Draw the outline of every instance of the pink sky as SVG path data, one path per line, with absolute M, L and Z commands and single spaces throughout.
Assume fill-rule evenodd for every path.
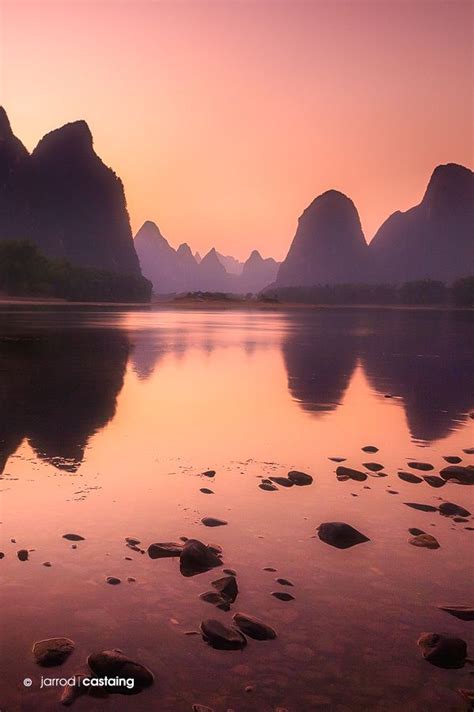
M 86 118 L 94 135 L 96 150 L 124 181 L 134 232 L 145 219 L 155 220 L 174 247 L 184 240 L 204 254 L 211 246 L 244 259 L 255 246 L 266 256 L 284 257 L 294 233 L 298 216 L 314 197 L 331 187 L 341 190 L 355 201 L 368 241 L 388 214 L 419 202 L 435 164 L 455 161 L 472 167 L 473 159 L 473 5 L 469 2 L 428 0 L 308 1 L 283 0 L 162 2 L 111 0 L 105 2 L 0 0 L 0 99 L 9 114 L 14 131 L 31 150 L 44 133 L 73 119 Z

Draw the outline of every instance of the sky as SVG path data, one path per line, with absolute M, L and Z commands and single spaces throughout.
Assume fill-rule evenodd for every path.
M 285 256 L 303 209 L 319 194 L 333 187 L 352 198 L 359 212 L 367 241 L 394 210 L 405 210 L 420 201 L 435 165 L 452 161 L 473 167 L 473 24 L 474 3 L 454 0 L 171 0 L 42 1 L 0 0 L 0 101 L 6 109 L 15 133 L 31 151 L 43 134 L 69 121 L 84 118 L 92 130 L 96 152 L 123 180 L 134 233 L 147 218 L 156 222 L 173 247 L 185 242 L 203 254 L 213 247 L 244 260 L 253 248 L 281 260 Z

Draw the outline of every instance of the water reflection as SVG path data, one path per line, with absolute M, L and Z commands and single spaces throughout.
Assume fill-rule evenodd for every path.
M 27 332 L 18 332 L 11 318 L 1 318 L 0 323 L 0 395 L 2 406 L 0 413 L 0 470 L 3 471 L 8 458 L 26 438 L 39 457 L 50 462 L 60 469 L 76 472 L 84 456 L 84 450 L 91 435 L 110 421 L 115 413 L 117 396 L 123 385 L 125 370 L 129 354 L 129 343 L 126 333 L 117 329 L 99 330 L 87 327 L 68 329 L 60 326 L 36 329 L 31 325 Z M 75 318 L 75 327 L 81 327 L 81 321 Z

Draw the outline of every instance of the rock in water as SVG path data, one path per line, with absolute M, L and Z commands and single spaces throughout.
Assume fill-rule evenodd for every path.
M 220 555 L 213 547 L 207 546 L 198 540 L 190 539 L 185 542 L 180 555 L 180 567 L 181 573 L 185 576 L 192 576 L 218 566 L 221 566 L 222 562 Z
M 265 491 L 278 491 L 278 488 L 274 485 L 270 483 L 264 482 L 263 482 L 258 485 L 260 489 L 261 489 Z
M 212 470 L 208 470 L 201 473 L 205 476 L 211 478 L 215 477 L 216 473 L 216 471 Z
M 382 470 L 384 466 L 379 463 L 373 462 L 369 462 L 367 463 L 363 463 L 363 466 L 367 469 L 373 472 L 378 472 Z
M 288 478 L 290 477 L 284 477 L 276 476 L 274 477 L 270 477 L 269 479 L 273 482 L 279 485 L 287 488 L 292 487 L 295 483 Z
M 444 456 L 444 460 L 449 463 L 452 464 L 457 464 L 461 463 L 462 459 L 460 457 L 456 456 Z
M 474 485 L 474 467 L 467 467 L 459 465 L 449 465 L 441 470 L 440 473 L 441 477 L 445 480 L 456 480 L 459 484 L 468 485 Z
M 288 474 L 288 479 L 296 485 L 299 486 L 306 486 L 312 484 L 313 480 L 312 476 L 302 472 L 298 471 L 290 471 Z
M 200 492 L 206 494 L 214 494 L 214 493 L 211 489 L 207 488 L 200 488 Z
M 431 505 L 422 504 L 409 502 L 404 502 L 405 505 L 420 511 L 429 512 L 433 512 L 437 511 L 437 507 L 435 507 Z
M 410 468 L 415 469 L 422 471 L 429 471 L 434 469 L 434 466 L 430 463 L 412 461 L 407 463 Z
M 418 547 L 422 547 L 432 549 L 436 549 L 440 547 L 440 545 L 436 538 L 429 534 L 423 533 L 414 536 L 408 540 L 410 544 Z
M 239 591 L 237 581 L 234 575 L 228 575 L 212 582 L 212 586 L 218 591 L 220 595 L 225 601 L 229 603 L 233 603 L 236 599 Z
M 240 630 L 244 634 L 253 639 L 260 640 L 268 640 L 276 638 L 276 633 L 274 629 L 252 616 L 241 613 L 234 613 L 233 620 L 235 624 Z
M 134 682 L 133 694 L 152 685 L 154 681 L 154 675 L 147 667 L 129 658 L 119 649 L 112 649 L 89 655 L 87 661 L 90 668 L 97 677 L 117 677 L 132 678 Z M 122 692 L 128 692 L 123 688 L 116 688 L 115 691 Z
M 426 533 L 422 530 L 417 528 L 411 528 L 407 531 L 413 536 L 417 536 Z
M 374 453 L 378 452 L 379 449 L 375 446 L 370 445 L 362 447 L 362 451 L 369 453 Z
M 208 619 L 201 622 L 200 628 L 203 639 L 213 648 L 221 650 L 238 650 L 246 647 L 246 638 L 238 629 L 232 626 L 227 626 L 220 621 L 215 619 Z
M 283 578 L 277 578 L 276 581 L 280 585 L 293 587 L 294 585 L 292 582 L 287 579 Z
M 423 480 L 430 486 L 436 488 L 443 487 L 446 483 L 447 482 L 440 477 L 432 475 L 425 475 L 427 476 L 423 476 Z
M 183 549 L 183 544 L 178 543 L 174 542 L 163 542 L 159 543 L 154 543 L 149 546 L 147 551 L 150 558 L 154 559 L 163 558 L 176 557 L 180 557 L 181 553 Z
M 85 679 L 89 680 L 90 676 L 79 673 L 72 676 L 74 680 L 74 684 L 67 684 L 63 689 L 60 699 L 60 703 L 64 706 L 71 706 L 77 698 L 83 695 L 88 694 L 90 687 L 82 684 Z
M 32 650 L 33 656 L 36 663 L 42 666 L 47 667 L 59 666 L 68 658 L 75 648 L 74 642 L 67 638 L 61 637 L 42 640 L 34 643 Z
M 106 578 L 106 582 L 111 585 L 117 585 L 121 583 L 121 581 L 119 578 L 112 576 L 110 576 Z
M 466 621 L 470 621 L 474 620 L 474 607 L 470 606 L 438 606 L 438 608 L 462 620 Z
M 321 541 L 337 548 L 344 549 L 363 543 L 370 541 L 370 539 L 347 523 L 337 522 L 327 522 L 321 524 L 318 528 L 318 535 Z
M 215 527 L 227 525 L 228 523 L 227 521 L 212 517 L 205 517 L 201 519 L 201 523 L 208 527 Z
M 465 517 L 470 516 L 471 512 L 464 508 L 459 505 L 449 502 L 443 502 L 439 507 L 440 513 L 445 516 L 456 516 Z
M 460 668 L 464 666 L 467 654 L 467 646 L 464 640 L 435 633 L 422 633 L 417 642 L 418 646 L 421 648 L 423 656 L 426 660 L 434 665 L 445 668 Z
M 20 549 L 19 551 L 18 549 L 17 555 L 18 559 L 23 562 L 28 560 L 29 556 L 29 554 L 28 550 L 24 549 Z
M 72 533 L 68 533 L 68 534 L 63 535 L 63 539 L 64 538 L 70 541 L 81 541 L 85 539 L 83 536 L 76 534 Z
M 288 601 L 294 600 L 295 597 L 291 594 L 287 592 L 281 591 L 276 591 L 271 593 L 271 595 L 279 600 L 287 602 Z
M 424 480 L 420 477 L 411 473 L 401 471 L 399 472 L 398 473 L 398 477 L 402 480 L 409 483 L 420 483 Z
M 357 481 L 365 481 L 368 477 L 366 473 L 350 468 L 343 466 L 338 466 L 336 470 L 336 475 L 339 480 L 344 480 L 351 479 Z

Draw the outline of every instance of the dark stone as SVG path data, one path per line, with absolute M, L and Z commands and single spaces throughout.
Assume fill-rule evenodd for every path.
M 123 688 L 111 688 L 111 690 L 124 693 L 136 693 L 152 685 L 154 681 L 154 675 L 147 667 L 129 658 L 119 649 L 112 649 L 89 655 L 87 661 L 89 666 L 95 675 L 99 677 L 118 677 L 131 678 L 135 681 L 133 690 L 127 690 Z
M 429 471 L 434 469 L 434 467 L 432 464 L 423 462 L 412 461 L 407 463 L 410 468 L 422 471 Z
M 226 575 L 236 576 L 237 574 L 237 573 L 234 569 L 226 568 L 224 570 L 223 568 L 223 573 L 228 574 Z
M 438 511 L 437 508 L 431 505 L 422 504 L 405 502 L 405 505 L 420 511 L 429 512 L 433 512 Z
M 106 582 L 111 585 L 117 585 L 121 583 L 121 581 L 119 578 L 112 576 L 110 576 L 106 578 Z
M 28 560 L 29 556 L 29 554 L 28 550 L 24 549 L 21 549 L 17 551 L 17 556 L 19 560 L 23 562 Z
M 211 478 L 215 477 L 216 473 L 216 471 L 212 470 L 208 470 L 201 473 L 205 476 Z
M 420 477 L 411 473 L 401 471 L 398 473 L 398 477 L 402 480 L 409 483 L 420 483 L 424 480 Z
M 383 470 L 383 466 L 379 463 L 373 462 L 369 462 L 367 463 L 363 463 L 363 466 L 367 469 L 373 472 L 378 472 L 382 470 Z
M 327 522 L 321 524 L 318 528 L 318 535 L 321 541 L 337 548 L 344 549 L 349 548 L 355 545 L 370 541 L 370 539 L 347 523 L 337 522 Z
M 312 484 L 313 480 L 313 477 L 305 473 L 298 471 L 290 471 L 288 474 L 288 479 L 296 485 L 299 486 L 304 486 Z
M 190 539 L 185 542 L 180 555 L 180 567 L 181 573 L 185 576 L 192 576 L 222 565 L 222 561 L 219 553 L 212 545 L 207 546 L 198 540 Z
M 149 557 L 153 559 L 173 557 L 180 557 L 181 553 L 183 549 L 183 544 L 178 543 L 174 542 L 162 542 L 160 543 L 152 543 L 148 548 L 148 553 Z
M 459 465 L 449 465 L 441 470 L 440 473 L 441 477 L 445 480 L 456 480 L 459 484 L 468 485 L 474 485 L 474 467 L 467 467 Z
M 294 584 L 290 581 L 288 579 L 282 578 L 277 578 L 276 581 L 279 584 L 285 586 L 294 586 Z
M 447 612 L 455 617 L 465 621 L 474 621 L 474 607 L 470 606 L 438 606 L 438 608 L 446 612 Z
M 422 530 L 417 528 L 409 528 L 409 532 L 412 536 L 416 536 L 421 535 L 426 533 Z
M 275 476 L 277 477 L 270 477 L 269 479 L 273 482 L 281 486 L 286 487 L 292 487 L 295 483 L 290 480 L 289 478 L 285 477 L 281 477 Z
M 221 650 L 238 650 L 246 647 L 246 638 L 238 629 L 232 626 L 227 626 L 220 621 L 215 619 L 208 619 L 201 622 L 200 628 L 203 639 L 213 648 Z
M 64 538 L 70 541 L 81 541 L 85 539 L 85 538 L 80 535 L 71 533 L 70 533 L 63 535 L 63 539 Z
M 263 570 L 269 572 L 276 572 L 277 570 L 275 568 L 271 567 L 264 567 Z
M 336 475 L 338 479 L 342 481 L 344 480 L 351 479 L 357 481 L 365 481 L 368 477 L 366 473 L 350 468 L 343 466 L 338 466 L 336 470 Z
M 346 461 L 347 458 L 339 457 L 329 457 L 328 459 L 334 462 L 339 463 Z
M 233 617 L 233 621 L 240 631 L 249 637 L 256 640 L 268 640 L 276 638 L 276 633 L 273 628 L 254 617 L 243 613 L 235 613 Z
M 423 476 L 423 480 L 430 486 L 434 488 L 438 488 L 443 487 L 446 483 L 446 481 L 440 477 L 432 475 L 426 475 L 428 476 Z
M 380 450 L 376 447 L 371 445 L 366 446 L 362 447 L 362 451 L 369 453 L 375 453 L 379 451 Z
M 131 547 L 135 547 L 139 545 L 141 543 L 140 540 L 137 539 L 133 537 L 126 537 L 125 539 L 126 543 L 130 545 Z
M 422 649 L 423 656 L 426 660 L 434 665 L 445 668 L 460 668 L 464 666 L 467 654 L 467 646 L 464 640 L 435 633 L 423 633 L 417 641 L 418 646 Z
M 449 502 L 443 502 L 439 507 L 440 513 L 445 516 L 456 516 L 465 517 L 470 516 L 471 512 L 464 508 L 459 505 Z
M 260 489 L 264 490 L 265 491 L 278 491 L 278 488 L 272 484 L 267 482 L 263 482 L 258 485 Z
M 33 656 L 36 663 L 45 667 L 51 667 L 61 665 L 68 658 L 75 648 L 74 642 L 67 638 L 60 637 L 56 638 L 47 639 L 35 642 L 32 649 Z
M 281 591 L 276 591 L 271 593 L 271 595 L 279 600 L 287 602 L 287 601 L 294 600 L 294 596 L 291 594 L 287 592 Z
M 214 493 L 211 489 L 207 488 L 200 488 L 200 492 L 203 493 L 208 494 L 212 494 Z
M 239 591 L 237 583 L 236 577 L 232 575 L 228 575 L 212 582 L 212 586 L 216 589 L 223 598 L 230 603 L 233 603 L 236 599 Z
M 410 544 L 414 545 L 414 546 L 432 549 L 437 549 L 440 547 L 439 543 L 434 536 L 426 533 L 424 533 L 414 536 L 408 540 Z
M 211 517 L 205 517 L 201 519 L 201 523 L 208 527 L 215 527 L 227 525 L 229 523 L 226 521 Z
M 444 460 L 449 463 L 452 464 L 458 464 L 462 462 L 462 460 L 460 457 L 456 456 L 444 456 Z

